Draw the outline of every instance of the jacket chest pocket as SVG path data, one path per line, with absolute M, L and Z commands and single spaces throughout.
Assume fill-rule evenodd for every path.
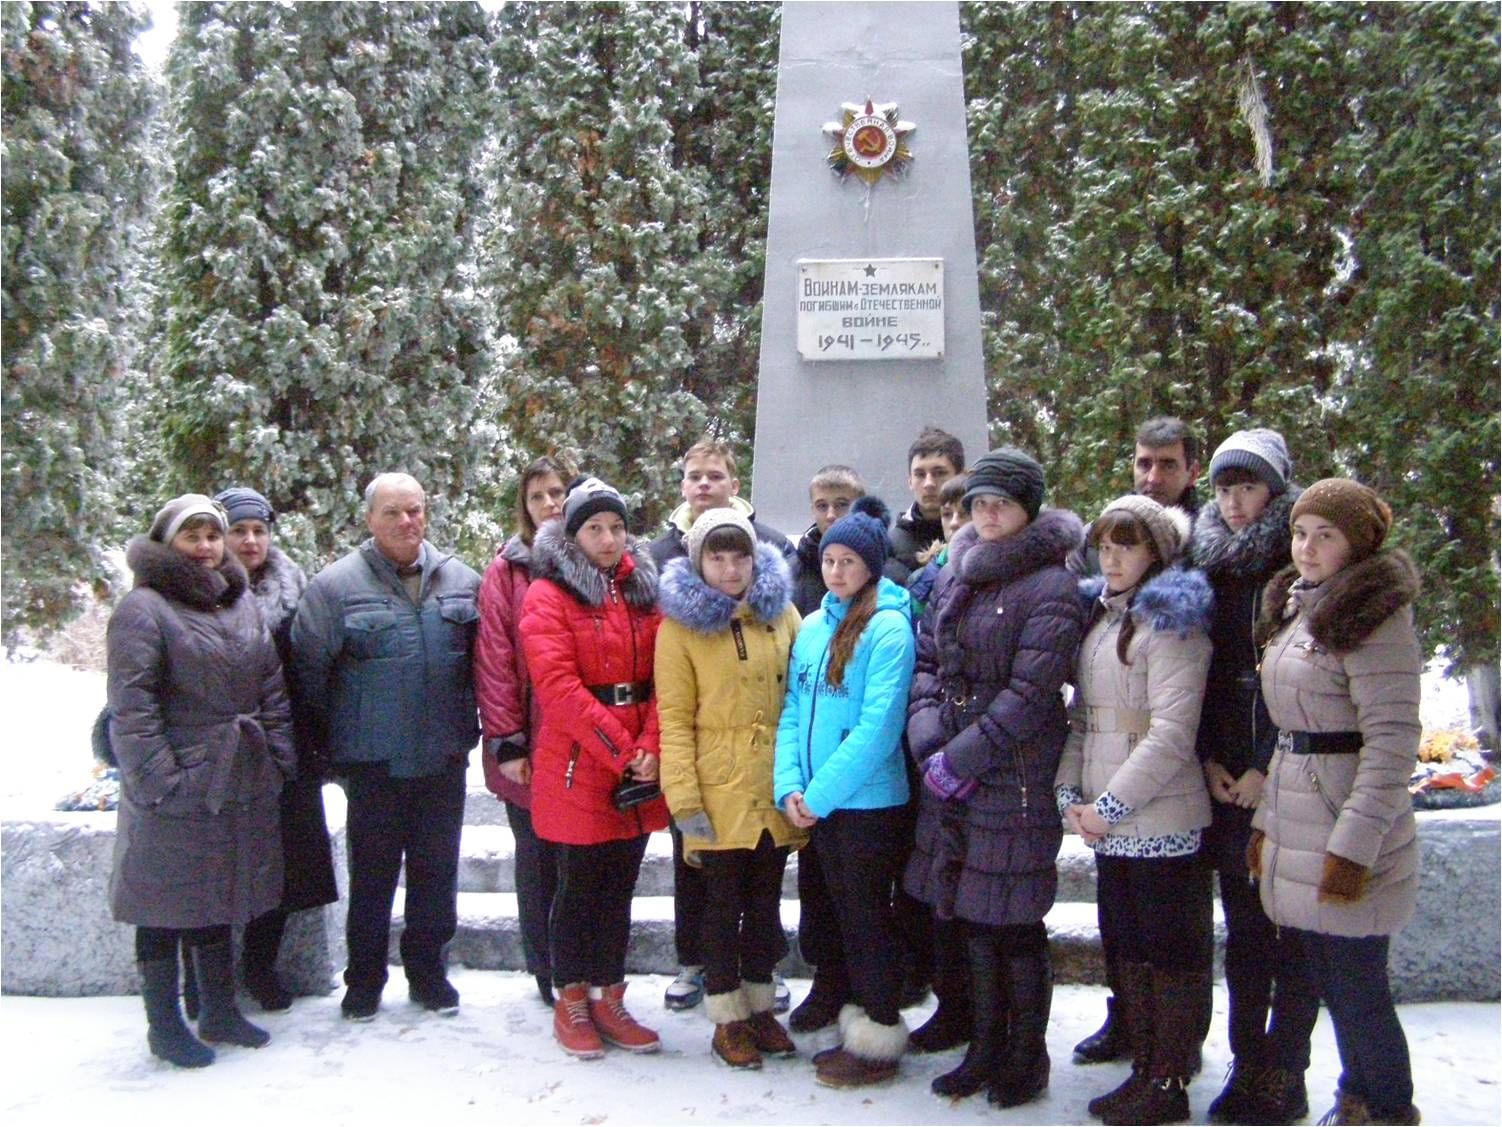
M 343 626 L 346 651 L 357 660 L 373 660 L 400 656 L 401 647 L 398 617 L 393 611 L 384 607 L 367 605 L 347 608 L 344 615 Z
M 474 597 L 466 593 L 438 596 L 439 612 L 446 648 L 452 653 L 469 653 L 477 627 L 479 615 Z

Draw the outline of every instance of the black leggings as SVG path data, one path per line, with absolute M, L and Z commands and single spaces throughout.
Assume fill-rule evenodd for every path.
M 208 947 L 230 943 L 231 929 L 229 924 L 192 929 L 161 928 L 141 926 L 136 929 L 135 943 L 137 961 L 150 962 L 177 958 L 180 942 L 192 947 Z

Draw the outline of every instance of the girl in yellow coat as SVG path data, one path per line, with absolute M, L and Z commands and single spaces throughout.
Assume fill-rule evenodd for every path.
M 789 653 L 800 624 L 786 563 L 776 551 L 757 541 L 749 520 L 734 509 L 712 509 L 700 515 L 684 539 L 687 557 L 670 561 L 660 579 L 660 604 L 664 619 L 657 636 L 654 674 L 662 734 L 661 784 L 690 862 L 704 866 L 707 896 L 704 919 L 706 1009 L 716 1024 L 712 1050 L 731 1067 L 760 1068 L 762 1054 L 790 1055 L 796 1048 L 773 1015 L 772 971 L 788 950 L 780 919 L 780 892 L 788 853 L 807 840 L 774 803 L 772 785 L 775 736 L 785 692 Z

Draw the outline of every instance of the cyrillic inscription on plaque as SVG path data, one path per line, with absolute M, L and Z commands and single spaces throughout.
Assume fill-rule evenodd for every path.
M 800 260 L 798 264 L 797 327 L 798 350 L 804 361 L 939 359 L 944 355 L 944 307 L 943 260 L 939 258 Z

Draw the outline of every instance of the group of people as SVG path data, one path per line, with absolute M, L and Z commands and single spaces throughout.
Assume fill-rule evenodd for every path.
M 928 427 L 908 451 L 912 503 L 895 521 L 857 472 L 832 464 L 810 481 L 811 524 L 795 544 L 756 520 L 727 445 L 694 444 L 681 461 L 683 502 L 649 544 L 627 532 L 628 507 L 617 489 L 546 456 L 524 468 L 518 489 L 517 530 L 481 576 L 426 540 L 426 506 L 420 483 L 382 473 L 365 490 L 368 540 L 308 582 L 268 541 L 275 515 L 249 488 L 176 498 L 130 543 L 136 582 L 109 624 L 109 701 L 123 796 L 111 893 L 116 918 L 134 925 L 153 1053 L 185 1067 L 213 1061 L 212 1042 L 259 1046 L 268 1038 L 235 1003 L 231 929 L 245 925 L 244 985 L 266 1010 L 291 1004 L 274 961 L 287 912 L 334 899 L 318 785 L 336 776 L 348 794 L 349 909 L 343 1016 L 376 1015 L 385 983 L 397 875 L 406 866 L 401 955 L 411 1000 L 452 1014 L 460 997 L 445 973 L 444 946 L 453 937 L 466 760 L 478 740 L 488 786 L 505 803 L 514 838 L 519 927 L 528 968 L 564 1053 L 588 1059 L 611 1047 L 648 1054 L 661 1047 L 624 1004 L 632 896 L 650 832 L 671 829 L 678 956 L 682 967 L 663 1003 L 674 1010 L 704 1002 L 713 1053 L 733 1069 L 798 1051 L 777 1013 L 787 1008 L 780 901 L 786 864 L 798 852 L 801 954 L 815 968 L 810 990 L 787 1020 L 795 1034 L 837 1026 L 839 1043 L 813 1056 L 817 1081 L 857 1088 L 893 1079 L 904 1053 L 967 1049 L 932 1089 L 1018 1107 L 1048 1087 L 1052 984 L 1046 917 L 1057 892 L 1057 856 L 1067 830 L 1095 850 L 1100 931 L 1112 995 L 1100 1032 L 1080 1043 L 1079 1062 L 1130 1058 L 1121 1085 L 1089 1103 L 1106 1124 L 1182 1122 L 1210 1018 L 1213 872 L 1227 919 L 1230 1075 L 1207 1113 L 1214 1122 L 1289 1123 L 1307 1114 L 1308 1045 L 1321 998 L 1330 1010 L 1343 1069 L 1330 1123 L 1417 1123 L 1407 1046 L 1387 987 L 1387 940 L 1411 914 L 1416 899 L 1417 844 L 1406 784 L 1418 748 L 1417 574 L 1403 552 L 1384 546 L 1392 513 L 1374 492 L 1352 480 L 1328 479 L 1301 490 L 1282 436 L 1264 428 L 1233 433 L 1215 450 L 1207 469 L 1214 500 L 1199 504 L 1200 447 L 1175 419 L 1152 419 L 1137 432 L 1132 484 L 1086 527 L 1073 513 L 1046 505 L 1045 469 L 1012 446 L 988 452 L 971 466 L 954 436 Z M 179 952 L 197 974 L 197 1037 L 184 1021 L 178 991 Z M 938 1007 L 910 1036 L 901 1010 L 926 995 L 931 981 Z

